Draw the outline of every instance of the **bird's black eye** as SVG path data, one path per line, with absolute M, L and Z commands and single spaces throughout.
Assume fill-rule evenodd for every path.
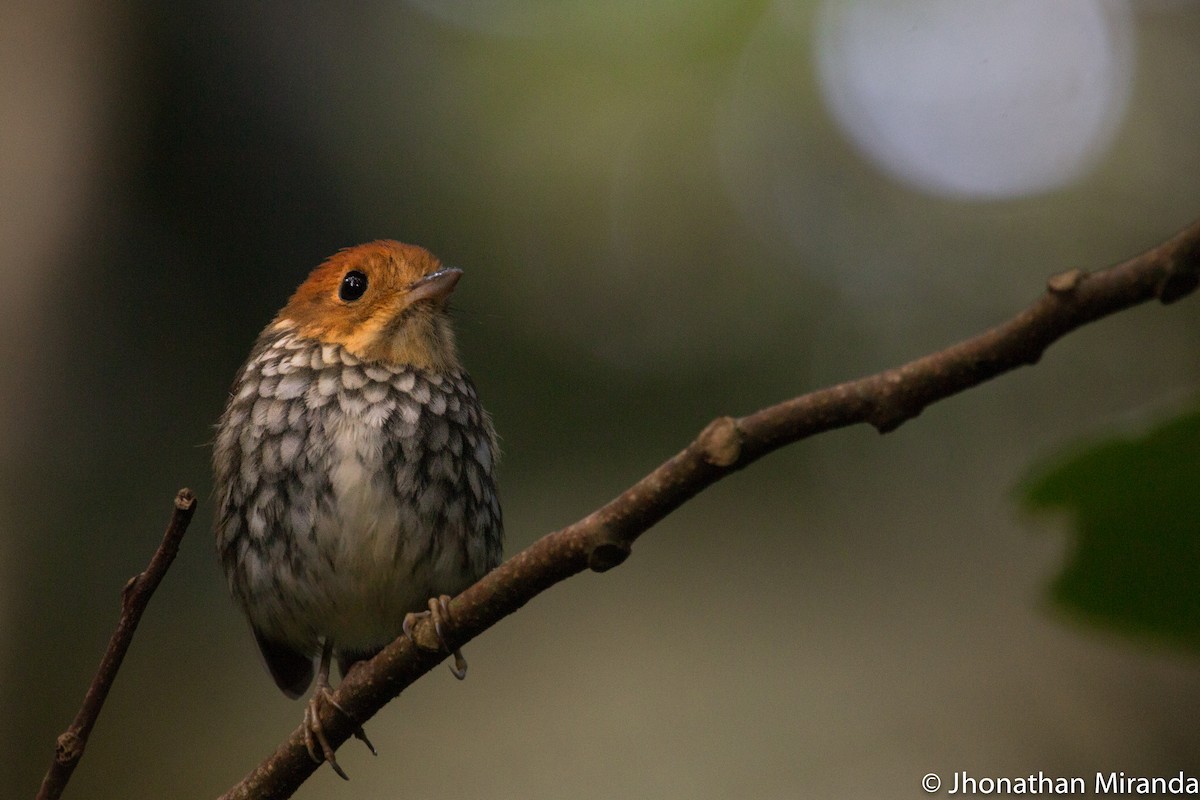
M 368 283 L 367 276 L 362 272 L 358 270 L 352 270 L 343 277 L 339 290 L 339 296 L 341 300 L 348 302 L 352 302 L 360 299 L 367 289 Z

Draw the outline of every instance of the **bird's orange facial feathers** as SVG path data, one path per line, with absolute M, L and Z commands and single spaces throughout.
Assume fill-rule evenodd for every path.
M 363 361 L 381 361 L 441 372 L 460 368 L 452 329 L 444 306 L 462 271 L 443 268 L 439 260 L 423 248 L 386 239 L 343 249 L 315 269 L 297 290 L 273 322 L 272 328 L 295 328 L 300 335 L 328 344 L 338 344 Z

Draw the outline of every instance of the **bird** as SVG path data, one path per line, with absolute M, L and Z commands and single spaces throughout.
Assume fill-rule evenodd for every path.
M 315 268 L 259 336 L 236 376 L 217 428 L 213 451 L 216 550 L 232 596 L 245 614 L 269 672 L 284 694 L 296 700 L 317 680 L 305 711 L 305 741 L 313 761 L 325 761 L 345 779 L 320 722 L 321 704 L 334 704 L 329 676 L 335 657 L 341 674 L 405 634 L 420 615 L 430 615 L 457 677 L 465 677 L 466 661 L 445 639 L 452 624 L 447 601 L 501 563 L 504 523 L 494 474 L 499 453 L 494 425 L 458 355 L 448 301 L 463 273 L 419 246 L 382 239 L 341 250 Z M 355 734 L 375 753 L 358 723 Z

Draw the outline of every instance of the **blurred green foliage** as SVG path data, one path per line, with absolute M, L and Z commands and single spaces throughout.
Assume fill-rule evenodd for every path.
M 1034 509 L 1062 509 L 1071 515 L 1075 538 L 1064 567 L 1050 590 L 1056 603 L 1090 621 L 1129 634 L 1151 637 L 1193 650 L 1200 650 L 1200 496 L 1196 485 L 1200 470 L 1200 407 L 1172 419 L 1135 438 L 1116 436 L 1075 449 L 1028 476 L 1021 487 L 1023 503 Z

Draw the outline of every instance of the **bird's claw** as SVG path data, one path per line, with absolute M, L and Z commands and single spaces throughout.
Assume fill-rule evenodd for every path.
M 343 707 L 335 701 L 328 685 L 318 684 L 306 707 L 304 718 L 305 745 L 310 758 L 317 763 L 325 760 L 339 777 L 345 780 L 349 780 L 347 773 L 341 768 L 336 759 L 334 748 L 330 745 L 321 720 L 321 703 L 327 703 L 349 719 L 354 720 Z M 365 744 L 373 755 L 377 755 L 377 751 L 366 735 L 362 727 L 356 724 L 353 734 Z
M 449 605 L 451 598 L 447 594 L 428 599 L 428 610 L 421 612 L 412 612 L 406 615 L 402 627 L 403 635 L 416 645 L 416 641 L 412 634 L 413 627 L 419 618 L 428 617 L 432 619 L 435 633 L 439 643 L 440 649 L 453 655 L 454 663 L 448 667 L 457 679 L 462 680 L 466 677 L 468 665 L 459 648 L 453 647 L 448 643 L 446 633 L 454 627 Z

